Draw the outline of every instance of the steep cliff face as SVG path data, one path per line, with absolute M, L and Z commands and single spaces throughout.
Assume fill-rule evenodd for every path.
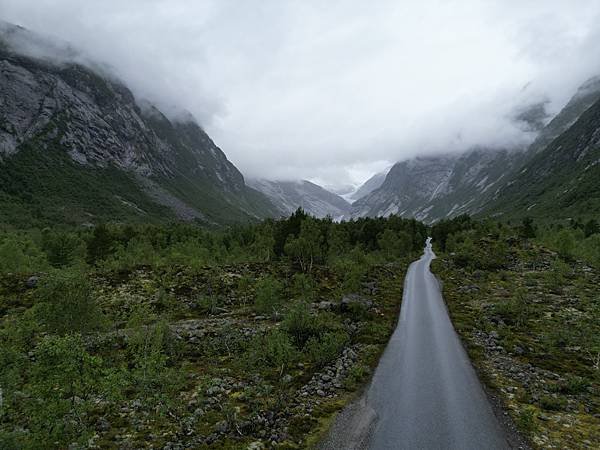
M 4 201 L 25 211 L 28 205 L 43 216 L 56 215 L 54 209 L 31 177 L 47 177 L 47 170 L 54 170 L 50 185 L 41 186 L 46 193 L 53 192 L 55 202 L 68 205 L 64 211 L 65 218 L 82 219 L 117 219 L 136 217 L 141 220 L 162 220 L 176 217 L 217 223 L 251 219 L 275 214 L 275 209 L 264 196 L 246 186 L 242 175 L 194 120 L 191 116 L 179 121 L 171 121 L 155 107 L 146 103 L 140 106 L 129 89 L 121 83 L 97 71 L 68 59 L 54 58 L 24 50 L 24 42 L 38 43 L 39 39 L 24 29 L 5 25 L 0 30 L 0 157 L 5 184 L 11 185 L 11 178 L 22 190 L 9 189 L 11 196 L 4 192 Z M 63 199 L 59 196 L 77 189 L 60 185 L 79 181 L 86 194 Z M 94 201 L 100 199 L 111 206 L 108 210 L 117 217 L 108 217 Z M 109 193 L 111 181 L 120 185 L 118 198 Z
M 278 207 L 281 216 L 288 216 L 299 208 L 303 209 L 309 214 L 319 218 L 323 218 L 329 216 L 335 219 L 339 219 L 349 213 L 350 209 L 350 204 L 340 196 L 306 180 L 290 181 L 249 180 L 250 185 L 267 196 Z

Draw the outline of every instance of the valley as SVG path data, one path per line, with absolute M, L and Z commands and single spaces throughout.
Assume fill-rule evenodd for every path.
M 235 38 L 250 48 L 218 51 L 163 35 L 178 50 L 157 59 L 141 84 L 137 68 L 99 62 L 85 51 L 18 25 L 0 21 L 0 449 L 235 449 L 468 448 L 597 449 L 600 445 L 600 79 L 589 66 L 563 83 L 528 83 L 510 95 L 477 110 L 481 117 L 463 111 L 463 97 L 431 100 L 442 85 L 420 90 L 424 105 L 398 79 L 383 93 L 371 78 L 351 90 L 359 100 L 349 109 L 343 91 L 361 71 L 335 62 L 334 79 L 310 89 L 301 82 L 331 63 L 323 56 L 308 70 L 270 70 L 289 46 L 305 57 L 313 52 L 294 40 Z M 237 65 L 264 47 L 273 50 L 240 82 Z M 410 119 L 387 109 L 396 90 L 406 92 Z M 159 68 L 179 59 L 197 61 L 185 70 Z M 208 93 L 222 83 L 230 87 L 231 99 Z M 316 91 L 320 96 L 311 115 L 301 109 Z M 205 72 L 205 62 L 216 57 L 221 65 Z M 93 45 L 95 33 L 86 32 L 81 45 Z M 370 108 L 394 116 L 388 124 Z M 334 40 L 362 29 L 351 25 Z M 197 114 L 184 110 L 184 96 Z M 463 120 L 456 129 L 445 129 L 455 120 Z M 194 83 L 179 87 L 186 74 Z M 185 7 L 170 19 L 180 21 Z M 226 30 L 242 27 L 246 17 Z M 415 126 L 426 117 L 427 128 Z

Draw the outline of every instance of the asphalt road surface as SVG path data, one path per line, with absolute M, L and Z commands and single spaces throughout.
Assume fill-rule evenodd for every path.
M 342 412 L 322 446 L 323 449 L 431 449 L 490 450 L 510 448 L 505 432 L 496 417 L 449 318 L 437 281 L 429 269 L 431 261 L 435 257 L 428 239 L 424 255 L 410 266 L 407 273 L 399 323 L 380 361 L 368 390 L 361 399 Z

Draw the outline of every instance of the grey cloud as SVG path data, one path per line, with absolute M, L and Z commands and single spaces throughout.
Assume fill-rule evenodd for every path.
M 472 145 L 495 147 L 525 145 L 533 135 L 514 120 L 515 112 L 526 105 L 547 100 L 549 110 L 555 113 L 586 78 L 600 72 L 600 5 L 597 0 L 531 0 L 525 1 L 481 0 L 402 2 L 387 0 L 368 2 L 355 0 L 319 1 L 270 0 L 258 1 L 211 0 L 200 1 L 116 0 L 2 0 L 0 14 L 4 19 L 72 43 L 91 59 L 104 62 L 142 98 L 148 98 L 173 115 L 184 109 L 192 112 L 241 170 L 249 175 L 277 178 L 311 178 L 327 184 L 357 183 L 398 160 L 418 154 L 460 150 Z

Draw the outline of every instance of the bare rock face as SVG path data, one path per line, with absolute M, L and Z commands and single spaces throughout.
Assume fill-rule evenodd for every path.
M 24 29 L 7 24 L 0 24 L 0 161 L 5 161 L 25 148 L 34 148 L 37 152 L 63 151 L 82 167 L 97 169 L 116 168 L 137 177 L 152 179 L 152 183 L 141 183 L 141 189 L 158 186 L 150 191 L 155 202 L 173 195 L 178 198 L 162 202 L 167 206 L 184 203 L 185 216 L 210 216 L 213 211 L 226 205 L 240 217 L 261 217 L 275 214 L 274 209 L 267 199 L 246 186 L 242 175 L 189 114 L 182 120 L 174 121 L 169 119 L 150 103 L 139 104 L 127 87 L 95 67 L 78 63 L 67 49 L 52 51 L 38 49 L 45 45 L 40 38 Z M 196 210 L 197 214 L 191 214 L 189 209 Z

